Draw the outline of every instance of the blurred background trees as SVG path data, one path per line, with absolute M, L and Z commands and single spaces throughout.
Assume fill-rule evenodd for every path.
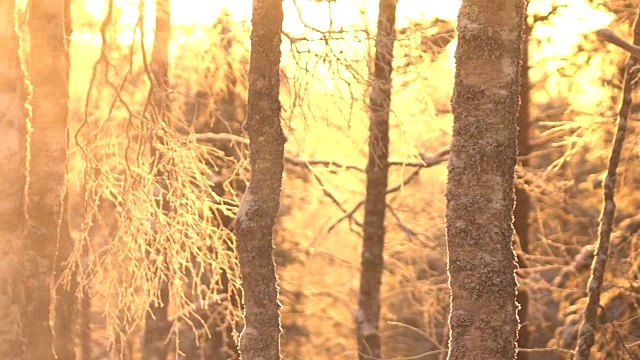
M 0 139 L 3 143 L 0 158 L 0 191 L 2 195 L 0 206 L 0 315 L 3 320 L 0 324 L 0 356 L 7 358 L 21 358 L 25 356 L 24 332 L 21 331 L 22 315 L 24 308 L 24 293 L 22 287 L 25 240 L 24 233 L 26 228 L 25 205 L 25 190 L 27 179 L 27 138 L 28 124 L 26 120 L 30 114 L 25 104 L 30 92 L 22 64 L 20 50 L 23 43 L 15 25 L 15 0 L 0 1 L 0 51 L 3 55 L 0 60 Z
M 28 356 L 33 359 L 45 359 L 54 358 L 54 353 L 63 358 L 75 357 L 74 340 L 74 288 L 75 282 L 67 282 L 66 286 L 57 286 L 66 261 L 72 248 L 67 213 L 66 179 L 69 101 L 68 95 L 70 62 L 68 47 L 68 41 L 71 34 L 71 23 L 69 17 L 70 3 L 64 0 L 52 1 L 45 0 L 28 2 L 28 26 L 26 67 L 33 94 L 28 101 L 32 111 L 29 120 L 26 207 L 27 226 L 26 231 L 24 278 L 23 283 L 25 299 L 24 329 Z M 49 304 L 54 305 L 52 313 Z
M 167 43 L 166 88 L 155 87 L 160 76 L 152 65 L 159 35 L 155 1 L 72 0 L 68 17 L 74 27 L 69 40 L 68 154 L 42 164 L 31 162 L 32 171 L 67 168 L 63 204 L 57 176 L 37 175 L 57 190 L 46 191 L 46 201 L 57 215 L 43 218 L 56 224 L 39 254 L 51 275 L 38 291 L 57 294 L 49 317 L 64 313 L 63 288 L 76 293 L 73 349 L 78 359 L 149 358 L 142 341 L 153 318 L 150 303 L 164 306 L 169 327 L 164 338 L 168 358 L 236 359 L 238 335 L 243 330 L 240 271 L 233 232 L 235 215 L 250 178 L 248 142 L 241 126 L 247 116 L 247 77 L 250 55 L 251 1 L 172 1 L 169 7 L 171 34 Z M 354 359 L 358 357 L 356 329 L 366 190 L 366 171 L 373 82 L 379 2 L 352 0 L 320 1 L 284 0 L 279 76 L 281 121 L 285 135 L 283 188 L 274 233 L 282 332 L 281 353 L 285 359 Z M 528 296 L 525 326 L 529 335 L 520 352 L 530 359 L 571 359 L 582 314 L 602 203 L 602 187 L 616 122 L 626 56 L 621 49 L 599 42 L 592 32 L 607 26 L 628 40 L 638 3 L 630 0 L 600 1 L 530 0 L 527 11 L 528 43 L 522 75 L 528 75 L 528 86 L 523 86 L 519 161 L 516 167 L 518 283 Z M 449 295 L 444 224 L 446 167 L 452 131 L 451 97 L 453 87 L 458 1 L 397 1 L 389 116 L 388 183 L 385 190 L 384 265 L 381 287 L 379 333 L 383 358 L 442 359 L 447 358 Z M 0 306 L 7 319 L 17 319 L 23 302 L 20 283 L 27 225 L 23 197 L 27 165 L 26 149 L 23 74 L 17 64 L 18 38 L 14 33 L 12 5 L 16 4 L 15 20 L 23 42 L 22 59 L 35 88 L 59 83 L 34 70 L 59 71 L 60 57 L 45 55 L 47 45 L 36 45 L 39 37 L 65 34 L 61 25 L 36 27 L 38 1 L 26 12 L 26 1 L 4 1 L 1 6 L 2 50 L 0 96 L 13 99 L 1 102 L 2 146 L 12 145 L 15 156 L 2 156 L 1 259 Z M 637 105 L 631 105 L 627 142 L 622 148 L 611 249 L 597 318 L 600 324 L 592 354 L 595 360 L 639 357 L 636 233 L 640 224 L 637 214 Z M 14 356 L 16 327 L 0 325 L 1 351 Z M 52 266 L 65 260 L 64 220 L 68 220 L 73 246 L 63 271 Z M 61 145 L 59 130 L 53 130 L 43 140 Z M 157 94 L 167 107 L 161 117 L 153 103 Z M 61 2 L 47 2 L 57 16 L 65 13 Z M 57 85 L 56 98 L 64 97 L 66 85 Z M 40 144 L 35 123 L 30 142 Z M 65 110 L 49 109 L 50 121 Z M 38 99 L 29 102 L 37 118 Z

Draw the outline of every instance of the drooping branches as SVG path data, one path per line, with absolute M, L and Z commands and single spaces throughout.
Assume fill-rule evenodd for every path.
M 147 106 L 144 113 L 154 125 L 160 129 L 170 126 L 171 118 L 171 104 L 168 97 L 169 44 L 171 36 L 171 21 L 170 0 L 156 0 L 155 37 L 149 66 L 145 68 L 150 84 Z M 144 354 L 146 358 L 163 360 L 167 358 L 169 347 L 167 341 L 172 325 L 168 315 L 170 299 L 169 283 L 172 279 L 161 279 L 157 295 L 149 305 L 150 309 L 145 321 L 144 348 Z M 163 136 L 150 138 L 152 159 L 151 163 L 156 165 L 155 168 L 158 185 L 161 193 L 158 200 L 159 206 L 163 212 L 168 213 L 172 211 L 170 203 L 167 198 L 169 191 L 168 184 L 170 180 L 164 170 L 165 158 L 162 150 L 167 143 Z M 149 249 L 153 252 L 157 250 Z
M 121 350 L 117 345 L 124 345 L 128 335 L 142 324 L 150 304 L 166 309 L 168 289 L 175 314 L 167 317 L 153 342 L 162 347 L 167 346 L 167 323 L 171 330 L 201 328 L 205 322 L 201 308 L 207 304 L 217 304 L 224 299 L 223 318 L 234 325 L 241 316 L 237 306 L 239 275 L 233 237 L 230 230 L 221 226 L 220 214 L 233 218 L 238 205 L 234 199 L 223 199 L 215 192 L 212 171 L 208 166 L 210 159 L 227 159 L 220 151 L 201 145 L 173 126 L 183 122 L 174 82 L 169 88 L 167 69 L 169 65 L 170 25 L 168 1 L 159 1 L 156 29 L 157 38 L 153 50 L 146 48 L 144 1 L 137 2 L 138 17 L 128 30 L 122 28 L 122 18 L 117 5 L 109 0 L 100 31 L 102 41 L 99 56 L 95 64 L 86 98 L 84 118 L 76 127 L 76 140 L 82 156 L 74 165 L 83 172 L 81 199 L 74 199 L 84 206 L 81 226 L 70 269 L 79 271 L 88 296 L 104 302 L 107 334 L 116 351 Z M 133 35 L 127 44 L 118 37 L 123 31 Z M 101 279 L 100 287 L 88 287 L 95 278 Z M 227 290 L 223 290 L 223 282 L 228 282 Z

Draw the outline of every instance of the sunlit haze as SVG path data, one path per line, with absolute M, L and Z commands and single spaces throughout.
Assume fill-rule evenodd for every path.
M 366 57 L 371 45 L 366 38 L 374 35 L 378 13 L 378 2 L 361 0 L 316 1 L 306 0 L 285 0 L 283 30 L 288 37 L 316 39 L 300 45 L 315 55 L 298 53 L 299 60 L 294 60 L 288 39 L 283 38 L 282 70 L 292 79 L 299 71 L 298 66 L 313 67 L 314 83 L 309 90 L 316 95 L 344 97 L 348 92 L 358 88 L 362 83 L 349 83 L 342 80 L 354 76 L 348 72 L 360 72 L 360 76 L 366 76 L 367 69 L 336 67 L 318 60 L 317 55 L 330 51 L 342 57 L 344 61 L 359 60 Z M 593 98 L 606 99 L 606 90 L 600 86 L 592 86 L 600 80 L 602 68 L 592 66 L 580 69 L 578 75 L 572 78 L 564 77 L 556 72 L 566 64 L 565 58 L 571 57 L 576 45 L 596 29 L 607 26 L 614 16 L 602 8 L 584 1 L 539 0 L 530 2 L 529 14 L 550 15 L 547 20 L 537 23 L 532 35 L 538 40 L 530 54 L 531 81 L 545 80 L 547 91 L 531 94 L 535 103 L 547 103 L 570 88 L 575 106 L 586 112 L 596 112 L 600 103 Z M 226 13 L 231 21 L 245 27 L 250 26 L 252 0 L 211 1 L 207 0 L 171 1 L 171 15 L 173 30 L 171 57 L 180 56 L 181 49 L 194 47 L 188 44 L 205 44 L 210 26 L 221 13 Z M 400 0 L 397 9 L 397 29 L 407 28 L 411 24 L 426 24 L 437 18 L 455 23 L 461 1 L 423 0 Z M 410 83 L 407 88 L 422 86 L 434 87 L 429 100 L 420 100 L 429 112 L 448 108 L 453 75 L 455 46 L 458 42 L 454 39 L 444 49 L 439 61 L 431 66 L 440 69 L 433 72 L 426 84 Z M 122 44 L 132 43 L 141 2 L 132 0 L 114 0 L 117 29 L 115 36 Z M 155 1 L 144 1 L 145 46 L 152 48 L 155 11 Z M 96 24 L 105 17 L 107 0 L 90 0 L 83 3 L 84 9 Z M 398 116 L 406 120 L 404 126 L 410 128 L 413 120 L 421 118 L 425 110 L 408 105 L 398 110 Z M 79 42 L 99 44 L 99 36 L 95 31 L 89 32 L 75 31 L 74 35 Z M 318 31 L 346 31 L 342 40 L 324 41 Z M 315 146 L 329 156 L 332 148 L 318 142 Z M 312 144 L 325 137 L 306 139 L 307 151 Z M 250 41 L 247 37 L 237 39 L 248 47 Z M 399 83 L 406 82 L 401 74 L 395 79 Z M 593 54 L 593 61 L 599 61 L 601 54 Z M 394 102 L 400 104 L 405 101 L 399 96 Z M 300 58 L 311 63 L 299 64 Z M 554 5 L 562 5 L 552 12 Z M 367 127 L 363 123 L 362 132 Z M 316 115 L 324 117 L 328 114 Z M 410 137 L 412 132 L 405 134 Z
M 376 1 L 355 0 L 328 2 L 322 2 L 306 0 L 288 0 L 283 2 L 285 17 L 283 27 L 285 31 L 295 33 L 304 31 L 303 21 L 309 25 L 322 29 L 328 27 L 330 16 L 333 20 L 333 26 L 338 28 L 361 23 L 363 18 L 354 17 L 353 14 L 363 13 L 368 21 L 374 23 L 377 18 L 378 6 Z M 197 0 L 172 1 L 171 12 L 173 25 L 204 25 L 209 24 L 224 10 L 231 14 L 234 21 L 250 20 L 252 0 L 227 0 L 219 1 Z M 457 10 L 460 5 L 460 0 L 444 1 L 432 0 L 418 1 L 400 1 L 398 5 L 397 17 L 399 26 L 403 26 L 410 20 L 427 20 L 436 17 L 446 20 L 453 20 L 457 15 Z M 138 2 L 130 0 L 115 0 L 114 5 L 123 9 L 123 23 L 135 23 L 137 16 Z M 91 14 L 96 20 L 100 20 L 106 10 L 106 0 L 90 0 L 85 2 L 85 10 Z M 155 5 L 153 1 L 147 1 L 145 7 L 149 14 L 153 14 Z M 298 16 L 298 12 L 302 15 L 302 19 Z
M 542 358 L 564 358 L 576 352 L 580 329 L 597 329 L 593 360 L 613 359 L 640 350 L 638 305 L 640 202 L 640 119 L 632 41 L 638 0 L 268 0 L 16 0 L 0 6 L 0 161 L 0 260 L 0 284 L 11 291 L 0 300 L 13 314 L 15 326 L 0 324 L 0 360 L 7 343 L 19 352 L 37 345 L 49 352 L 65 344 L 83 359 L 239 358 L 238 343 L 274 358 L 326 360 L 442 358 L 469 347 L 455 337 L 497 328 L 518 336 L 517 342 L 496 333 L 481 344 L 467 338 L 472 346 Z M 268 327 L 248 320 L 269 304 Z M 609 260 L 603 279 L 597 280 L 589 265 Z M 262 346 L 269 331 L 276 346 L 269 353 Z M 57 333 L 40 341 L 36 326 Z M 367 356 L 369 337 L 380 349 Z M 579 326 L 589 316 L 602 326 Z M 34 297 L 24 289 L 37 286 L 42 296 Z M 596 304 L 601 309 L 590 312 L 581 308 Z M 29 312 L 41 318 L 23 322 Z M 609 251 L 593 250 L 611 242 Z M 464 302 L 454 293 L 472 295 Z M 280 3 L 285 17 L 280 31 Z M 598 302 L 586 297 L 602 293 Z

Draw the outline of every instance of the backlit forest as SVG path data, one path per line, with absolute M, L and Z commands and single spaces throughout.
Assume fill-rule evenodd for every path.
M 640 223 L 640 111 L 636 95 L 640 53 L 639 1 L 623 0 L 0 0 L 0 359 L 205 359 L 209 360 L 348 359 L 428 360 L 493 359 L 640 359 L 640 252 L 635 249 Z

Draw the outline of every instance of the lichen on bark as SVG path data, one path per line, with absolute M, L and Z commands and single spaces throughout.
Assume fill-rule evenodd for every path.
M 446 195 L 447 203 L 447 226 L 448 268 L 451 288 L 450 333 L 449 359 L 514 359 L 516 354 L 516 341 L 518 325 L 516 295 L 516 260 L 512 245 L 513 240 L 512 213 L 514 202 L 514 169 L 516 162 L 516 120 L 519 103 L 520 67 L 524 12 L 524 0 L 465 0 L 460 9 L 458 26 L 459 42 L 456 51 L 456 76 L 452 101 L 454 124 Z

